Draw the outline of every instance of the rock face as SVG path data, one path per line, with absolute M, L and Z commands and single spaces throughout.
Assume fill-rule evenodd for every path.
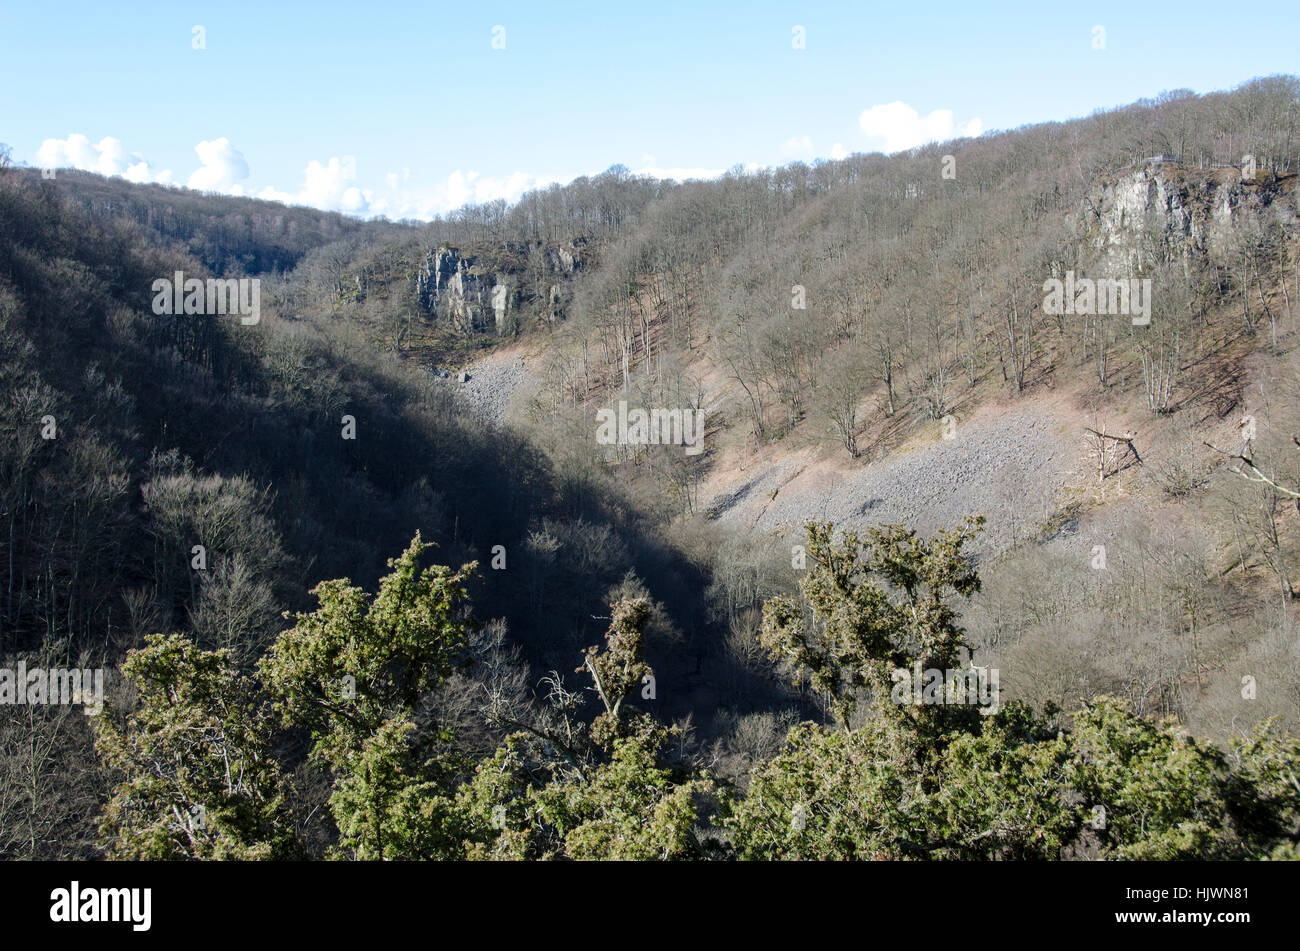
M 576 266 L 576 260 L 574 252 L 564 247 L 559 247 L 552 250 L 554 270 L 560 273 L 570 274 L 574 273 Z
M 1081 244 L 1096 255 L 1092 264 L 1098 273 L 1109 276 L 1134 275 L 1145 268 L 1152 253 L 1187 258 L 1223 252 L 1243 221 L 1271 210 L 1281 215 L 1283 226 L 1292 229 L 1297 225 L 1293 206 L 1277 199 L 1285 194 L 1281 183 L 1242 180 L 1241 171 L 1232 167 L 1199 169 L 1164 161 L 1150 163 L 1139 169 L 1108 180 L 1094 187 L 1071 222 Z
M 533 245 L 525 248 L 501 247 L 492 257 L 463 255 L 457 248 L 441 246 L 429 251 L 415 277 L 415 294 L 420 307 L 436 319 L 448 321 L 458 332 L 466 334 L 490 332 L 509 334 L 515 331 L 517 312 L 524 308 L 548 321 L 561 317 L 566 296 L 561 288 L 583 266 L 582 249 L 573 247 Z
M 440 247 L 429 252 L 416 276 L 416 295 L 422 309 L 439 318 L 449 320 L 458 331 L 468 334 L 492 329 L 500 331 L 509 302 L 508 285 L 503 282 L 504 275 L 488 275 L 475 266 L 475 258 L 463 258 L 455 248 Z M 493 291 L 496 287 L 501 289 L 496 296 L 502 303 L 500 316 L 493 306 Z

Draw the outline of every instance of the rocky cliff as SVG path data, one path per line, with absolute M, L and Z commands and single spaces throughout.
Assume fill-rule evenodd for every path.
M 457 248 L 442 246 L 429 250 L 415 278 L 415 293 L 421 308 L 439 320 L 446 320 L 458 331 L 465 334 L 491 332 L 499 334 L 513 333 L 519 325 L 519 316 L 526 315 L 550 321 L 562 316 L 564 305 L 568 298 L 567 283 L 584 264 L 582 248 L 536 244 L 522 247 L 505 246 L 475 255 L 464 254 Z
M 1295 233 L 1297 223 L 1294 186 L 1295 178 L 1274 181 L 1271 176 L 1244 177 L 1241 169 L 1233 167 L 1197 168 L 1163 160 L 1103 180 L 1093 187 L 1070 223 L 1085 253 L 1085 262 L 1101 274 L 1119 276 L 1141 272 L 1153 254 L 1174 258 L 1225 254 L 1240 231 L 1263 223 L 1277 225 L 1286 233 Z

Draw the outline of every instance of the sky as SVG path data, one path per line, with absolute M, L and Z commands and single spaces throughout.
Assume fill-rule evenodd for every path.
M 1200 93 L 1230 88 L 1256 76 L 1300 72 L 1300 17 L 1280 12 L 1265 23 L 1223 3 L 1003 3 L 994 10 L 956 2 L 714 3 L 336 3 L 330 2 L 64 3 L 7 3 L 0 10 L 0 141 L 12 147 L 14 161 L 42 167 L 73 167 L 225 193 L 249 195 L 367 216 L 426 219 L 469 202 L 516 199 L 529 188 L 598 173 L 615 164 L 666 178 L 712 177 L 733 166 L 771 166 L 876 151 L 893 152 L 931 141 L 1080 116 L 1184 87 Z

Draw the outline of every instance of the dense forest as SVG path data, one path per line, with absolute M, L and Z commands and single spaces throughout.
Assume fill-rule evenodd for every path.
M 54 176 L 0 162 L 0 668 L 105 668 L 105 708 L 8 703 L 0 715 L 0 855 L 13 858 L 1128 859 L 1300 857 L 1300 649 L 1296 636 L 1300 558 L 1300 79 L 1276 75 L 1203 97 L 1183 90 L 1090 116 L 916 148 L 681 182 L 634 176 L 624 167 L 422 223 L 380 221 L 61 170 Z M 1055 413 L 1035 444 L 1069 463 L 1044 490 L 968 474 L 944 490 L 968 518 L 876 521 L 872 499 L 851 497 L 853 519 L 828 519 L 795 482 L 765 482 L 798 463 L 845 479 L 902 465 L 904 493 L 924 491 L 928 453 L 997 419 L 1037 419 Z M 261 320 L 155 313 L 153 284 L 172 275 L 260 280 Z M 597 414 L 618 403 L 704 413 L 704 450 L 598 442 Z M 1043 290 L 1051 279 L 1147 282 L 1146 312 L 1050 313 Z M 486 417 L 469 384 L 517 358 L 529 367 Z M 775 525 L 735 514 L 759 496 L 798 501 Z M 1029 449 L 980 437 L 975 453 L 1011 459 Z

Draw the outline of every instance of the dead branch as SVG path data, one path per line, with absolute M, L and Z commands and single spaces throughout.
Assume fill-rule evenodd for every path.
M 1297 500 L 1297 507 L 1300 508 L 1300 493 L 1279 484 L 1262 472 L 1255 464 L 1252 458 L 1243 454 L 1229 452 L 1218 448 L 1205 441 L 1205 446 L 1213 451 L 1243 464 L 1250 469 L 1252 473 L 1247 473 L 1239 466 L 1233 466 L 1230 470 L 1240 475 L 1248 481 L 1259 484 L 1267 484 L 1290 498 Z M 1293 436 L 1293 440 L 1300 447 L 1300 437 Z
M 1085 426 L 1086 431 L 1103 439 L 1109 439 L 1119 443 L 1125 444 L 1138 463 L 1142 464 L 1141 457 L 1136 449 L 1133 441 L 1136 437 L 1136 433 L 1128 432 L 1121 435 L 1108 434 Z
M 1115 457 L 1121 444 L 1126 446 L 1136 462 L 1142 465 L 1142 460 L 1133 442 L 1137 435 L 1132 432 L 1126 432 L 1121 435 L 1108 434 L 1103 431 L 1089 427 L 1084 427 L 1085 431 L 1096 438 L 1096 450 L 1098 458 L 1098 473 L 1099 483 L 1103 483 L 1106 477 L 1108 467 L 1114 467 Z

